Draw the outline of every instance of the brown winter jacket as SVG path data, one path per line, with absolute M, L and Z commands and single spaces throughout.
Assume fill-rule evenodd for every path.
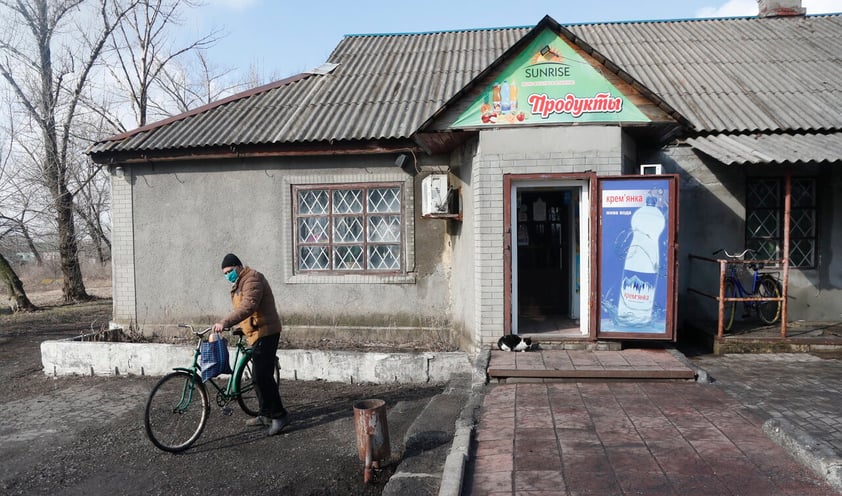
M 260 273 L 248 267 L 244 267 L 232 287 L 231 294 L 234 310 L 222 320 L 223 326 L 228 327 L 238 326 L 242 328 L 250 345 L 260 338 L 281 332 L 281 323 L 272 291 L 265 277 Z

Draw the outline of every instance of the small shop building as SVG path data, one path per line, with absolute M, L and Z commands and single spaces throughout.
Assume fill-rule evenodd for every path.
M 108 166 L 112 180 L 113 324 L 147 333 L 168 333 L 178 322 L 212 323 L 229 308 L 228 287 L 218 265 L 228 251 L 265 274 L 272 285 L 288 337 L 303 344 L 325 339 L 455 348 L 474 353 L 509 333 L 571 343 L 620 343 L 633 340 L 673 341 L 690 326 L 717 326 L 718 301 L 720 274 L 716 250 L 738 253 L 747 248 L 784 277 L 787 320 L 840 320 L 842 277 L 842 15 L 806 16 L 797 1 L 784 10 L 763 9 L 761 17 L 564 25 L 547 16 L 534 26 L 420 33 L 346 36 L 321 67 L 96 143 L 88 151 L 94 161 Z

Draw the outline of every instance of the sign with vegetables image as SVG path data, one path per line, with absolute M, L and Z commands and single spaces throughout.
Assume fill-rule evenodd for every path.
M 594 122 L 650 122 L 649 118 L 628 101 L 626 97 L 593 67 L 562 38 L 548 28 L 538 35 L 510 66 L 501 72 L 497 80 L 450 126 L 454 128 L 467 127 L 557 123 Z

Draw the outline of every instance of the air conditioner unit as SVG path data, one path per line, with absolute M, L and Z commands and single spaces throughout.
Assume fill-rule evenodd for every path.
M 640 164 L 640 175 L 660 175 L 662 172 L 662 164 Z
M 448 203 L 449 183 L 447 174 L 431 174 L 422 179 L 422 186 L 421 190 L 422 196 L 422 215 L 426 215 L 448 214 Z

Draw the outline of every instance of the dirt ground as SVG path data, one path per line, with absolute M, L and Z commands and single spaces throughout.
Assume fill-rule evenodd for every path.
M 443 390 L 441 386 L 369 385 L 285 380 L 280 386 L 284 402 L 292 416 L 292 424 L 279 436 L 267 437 L 263 429 L 244 426 L 247 417 L 237 408 L 228 416 L 212 402 L 210 419 L 199 441 L 187 452 L 175 455 L 157 450 L 147 439 L 143 427 L 143 411 L 146 398 L 157 377 L 91 377 L 49 378 L 43 373 L 40 360 L 40 342 L 97 331 L 107 326 L 111 310 L 110 291 L 93 289 L 89 292 L 106 296 L 93 302 L 69 306 L 58 305 L 55 290 L 30 298 L 44 309 L 30 314 L 0 313 L 0 376 L 4 393 L 0 399 L 4 420 L 0 426 L 0 493 L 7 495 L 53 494 L 77 495 L 116 494 L 162 494 L 206 495 L 234 489 L 240 494 L 343 495 L 379 495 L 401 458 L 403 434 L 429 399 Z M 363 464 L 359 459 L 353 422 L 353 403 L 366 398 L 384 399 L 388 406 L 388 432 L 392 447 L 392 461 L 376 474 L 372 483 L 363 483 Z

